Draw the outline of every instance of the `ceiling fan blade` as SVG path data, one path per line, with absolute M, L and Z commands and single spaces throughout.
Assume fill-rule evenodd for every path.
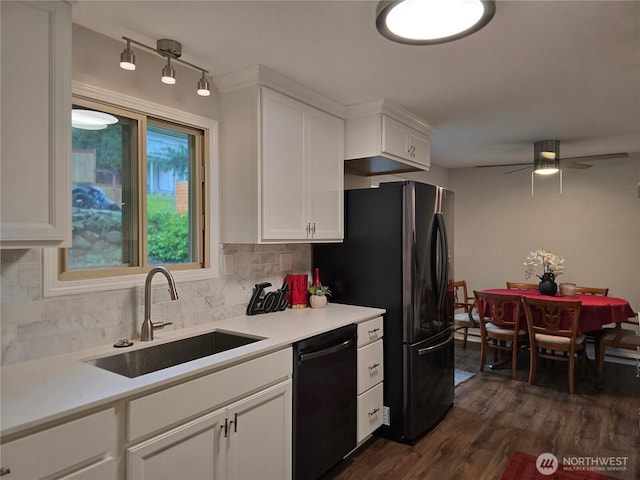
M 513 170 L 509 171 L 504 173 L 505 175 L 528 169 L 533 168 L 533 165 L 529 165 L 527 166 Z
M 615 153 L 595 155 L 585 156 L 571 157 L 561 158 L 560 160 L 561 162 L 570 161 L 568 162 L 577 161 L 591 161 L 604 160 L 618 158 L 625 158 L 629 156 L 627 152 L 618 152 L 620 153 Z
M 512 164 L 508 164 L 488 165 L 479 165 L 475 167 L 478 168 L 491 168 L 499 167 L 520 166 L 525 166 L 529 167 L 534 165 L 531 163 L 514 163 Z
M 593 165 L 586 164 L 575 162 L 562 162 L 562 168 L 581 169 L 587 169 L 593 167 Z

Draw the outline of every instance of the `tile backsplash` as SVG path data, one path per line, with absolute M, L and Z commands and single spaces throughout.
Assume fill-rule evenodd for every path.
M 46 298 L 42 297 L 42 251 L 38 249 L 1 251 L 1 315 L 0 320 L 1 364 L 9 364 L 109 344 L 124 338 L 137 338 L 144 315 L 144 286 L 107 292 L 71 295 Z M 171 302 L 166 285 L 153 286 L 152 309 L 152 321 L 174 322 L 166 329 L 178 329 L 237 316 L 243 315 L 256 283 L 269 282 L 276 288 L 280 287 L 287 273 L 296 272 L 306 273 L 310 272 L 311 254 L 310 244 L 268 245 L 243 245 L 230 244 L 219 246 L 220 273 L 217 279 L 178 283 L 179 300 Z

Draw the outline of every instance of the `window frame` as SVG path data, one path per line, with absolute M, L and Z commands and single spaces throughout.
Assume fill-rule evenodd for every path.
M 202 191 L 198 193 L 203 196 L 204 216 L 202 220 L 204 229 L 203 242 L 204 263 L 201 268 L 185 269 L 187 265 L 194 264 L 168 265 L 177 282 L 219 278 L 219 197 L 218 121 L 200 116 L 93 86 L 73 81 L 72 91 L 74 97 L 106 103 L 117 108 L 153 117 L 174 124 L 181 124 L 204 131 L 203 148 L 206 155 L 204 172 L 200 172 Z M 140 273 L 119 274 L 115 276 L 107 275 L 118 272 L 104 269 L 106 276 L 82 278 L 61 279 L 62 269 L 59 248 L 44 248 L 43 253 L 43 296 L 47 297 L 70 294 L 95 292 L 143 286 L 146 272 L 154 266 L 136 267 L 142 269 Z

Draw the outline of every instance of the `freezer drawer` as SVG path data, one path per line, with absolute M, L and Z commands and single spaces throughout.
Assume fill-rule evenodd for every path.
M 406 439 L 411 442 L 415 441 L 418 437 L 435 426 L 453 404 L 454 392 L 454 352 L 453 331 L 446 331 L 444 335 L 440 335 L 412 345 L 405 345 L 405 354 L 407 382 L 405 384 L 406 411 L 404 417 L 404 427 Z

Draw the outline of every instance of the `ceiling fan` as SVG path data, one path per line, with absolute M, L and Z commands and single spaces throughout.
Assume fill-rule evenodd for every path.
M 484 168 L 514 166 L 522 167 L 504 173 L 509 174 L 527 169 L 533 168 L 535 173 L 542 174 L 552 174 L 557 172 L 562 168 L 585 169 L 590 168 L 594 165 L 580 163 L 584 161 L 594 161 L 628 157 L 628 153 L 624 152 L 605 154 L 573 157 L 561 158 L 559 154 L 560 144 L 559 140 L 543 140 L 534 143 L 534 161 L 531 163 L 521 163 L 477 166 L 480 168 Z

